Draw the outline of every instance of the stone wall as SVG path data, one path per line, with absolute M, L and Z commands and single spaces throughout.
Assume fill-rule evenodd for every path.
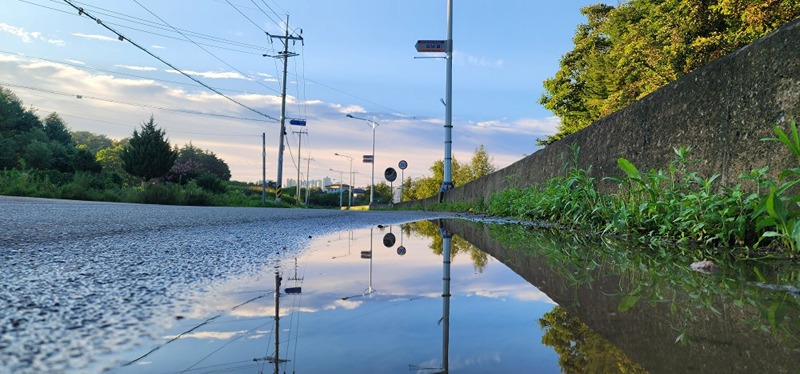
M 673 147 L 692 146 L 691 158 L 701 160 L 694 169 L 707 177 L 719 173 L 721 184 L 731 186 L 740 182 L 739 175 L 768 165 L 774 178 L 779 170 L 798 165 L 796 160 L 782 144 L 775 142 L 764 142 L 759 139 L 773 136 L 773 124 L 787 129 L 792 120 L 800 121 L 800 18 L 755 42 L 707 65 L 656 91 L 625 108 L 597 121 L 590 126 L 555 143 L 501 170 L 448 192 L 444 196 L 444 202 L 469 202 L 488 201 L 491 194 L 510 187 L 522 187 L 543 182 L 560 174 L 564 166 L 572 157 L 571 145 L 580 146 L 578 162 L 580 168 L 591 168 L 591 175 L 599 180 L 604 177 L 621 175 L 616 159 L 623 157 L 634 163 L 640 170 L 663 169 L 674 159 Z M 439 198 L 403 203 L 409 205 L 427 205 L 436 202 Z M 600 189 L 608 191 L 610 185 L 601 183 Z

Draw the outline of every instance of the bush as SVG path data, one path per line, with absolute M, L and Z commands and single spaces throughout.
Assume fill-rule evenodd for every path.
M 222 194 L 227 191 L 227 187 L 220 178 L 214 175 L 209 173 L 205 173 L 195 179 L 196 185 L 205 190 L 217 194 Z

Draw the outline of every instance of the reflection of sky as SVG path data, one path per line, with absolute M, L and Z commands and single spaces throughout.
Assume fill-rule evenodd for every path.
M 390 228 L 366 230 L 334 234 L 317 240 L 297 261 L 289 260 L 281 265 L 282 291 L 289 287 L 303 287 L 300 295 L 282 294 L 280 300 L 280 358 L 291 360 L 281 365 L 281 371 L 302 373 L 343 372 L 408 373 L 410 369 L 441 366 L 442 352 L 442 258 L 430 249 L 431 239 L 413 234 L 403 238 L 396 225 L 391 231 L 398 237 L 391 249 L 384 246 L 383 238 Z M 451 264 L 450 369 L 454 372 L 559 372 L 556 353 L 540 344 L 542 332 L 535 321 L 554 306 L 549 298 L 496 260 L 491 259 L 482 273 L 476 273 L 468 254 L 458 254 Z M 129 361 L 176 337 L 137 363 L 117 370 L 124 372 L 178 372 L 188 369 L 192 372 L 258 372 L 262 365 L 264 372 L 273 372 L 272 364 L 252 359 L 274 355 L 274 268 L 266 268 L 260 273 L 217 284 L 163 334 L 164 340 L 123 357 Z M 408 249 L 404 257 L 396 254 L 401 242 Z M 372 245 L 372 260 L 361 258 L 361 251 L 369 251 Z M 370 284 L 370 261 L 373 270 Z M 371 283 L 373 293 L 367 293 Z

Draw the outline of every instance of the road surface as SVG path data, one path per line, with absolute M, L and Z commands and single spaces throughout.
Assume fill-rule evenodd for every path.
M 71 201 L 0 196 L 0 372 L 69 372 L 100 371 L 109 367 L 102 357 L 134 348 L 157 331 L 152 325 L 157 316 L 176 315 L 190 295 L 215 282 L 271 266 L 301 251 L 312 237 L 343 230 L 451 216 L 447 213 L 358 211 L 290 209 L 165 206 Z

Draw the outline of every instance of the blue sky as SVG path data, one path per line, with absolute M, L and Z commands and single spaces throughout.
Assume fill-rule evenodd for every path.
M 298 136 L 291 131 L 308 130 L 301 144 L 303 180 L 308 166 L 310 179 L 340 178 L 332 169 L 348 171 L 349 161 L 333 153 L 352 155 L 357 187 L 369 185 L 370 165 L 359 162 L 362 155 L 371 153 L 372 135 L 368 123 L 346 118 L 347 113 L 379 122 L 376 132 L 376 182 L 386 167 L 395 167 L 402 158 L 410 164 L 404 176 L 420 177 L 430 174 L 427 167 L 443 157 L 444 130 L 445 60 L 413 58 L 438 56 L 417 53 L 413 47 L 418 39 L 446 39 L 446 0 L 199 0 L 193 1 L 95 0 L 73 2 L 118 32 L 164 60 L 249 107 L 278 119 L 280 111 L 280 60 L 267 57 L 283 47 L 277 39 L 271 43 L 265 32 L 281 35 L 287 12 L 292 31 L 305 39 L 289 47 L 300 56 L 289 59 L 287 118 L 306 118 L 306 128 L 289 127 L 283 178 L 296 178 Z M 118 139 L 128 136 L 152 114 L 174 145 L 192 144 L 213 151 L 230 165 L 234 180 L 256 181 L 261 179 L 261 132 L 267 135 L 267 179 L 275 180 L 279 123 L 266 119 L 202 87 L 126 41 L 118 41 L 116 35 L 59 0 L 5 0 L 0 18 L 0 84 L 10 89 L 42 116 L 56 110 L 74 131 L 90 131 Z M 453 121 L 453 152 L 457 160 L 467 161 L 477 146 L 484 145 L 498 167 L 504 167 L 535 151 L 535 138 L 554 133 L 558 119 L 538 104 L 543 81 L 557 72 L 559 58 L 572 48 L 571 39 L 578 24 L 585 21 L 578 9 L 596 2 L 512 0 L 502 1 L 454 0 Z M 175 110 L 263 120 L 257 121 L 183 113 Z M 310 168 L 304 159 L 311 157 Z

